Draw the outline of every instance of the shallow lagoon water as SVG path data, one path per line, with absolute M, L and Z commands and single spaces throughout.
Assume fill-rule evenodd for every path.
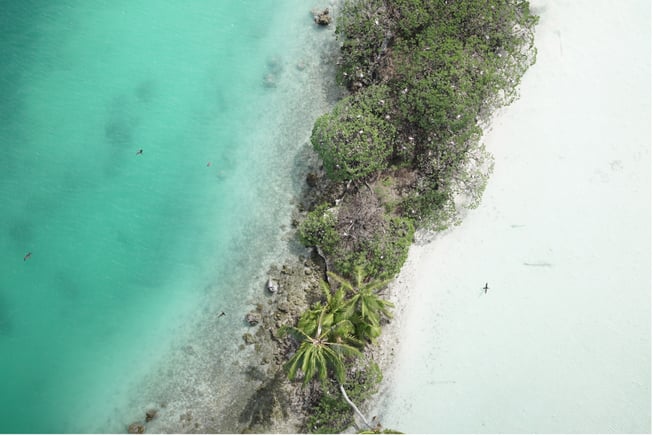
M 305 4 L 298 1 L 267 2 L 97 1 L 11 2 L 4 10 L 0 50 L 6 60 L 0 68 L 0 203 L 0 336 L 2 388 L 0 395 L 0 432 L 123 432 L 130 420 L 139 418 L 146 401 L 161 401 L 163 380 L 173 384 L 177 369 L 166 363 L 171 352 L 188 346 L 193 329 L 204 328 L 215 337 L 198 339 L 194 350 L 222 348 L 237 363 L 243 317 L 266 267 L 289 249 L 283 233 L 287 229 L 294 196 L 299 192 L 307 140 L 313 120 L 328 108 L 330 73 L 323 62 L 334 41 L 332 32 L 315 29 Z M 224 310 L 223 325 L 198 327 L 198 321 Z M 219 362 L 211 367 L 213 383 L 236 376 L 223 373 Z

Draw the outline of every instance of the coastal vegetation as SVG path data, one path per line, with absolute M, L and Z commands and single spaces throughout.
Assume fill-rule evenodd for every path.
M 316 208 L 308 214 L 306 218 L 301 224 L 299 228 L 299 234 L 301 242 L 307 246 L 314 246 L 319 247 L 324 253 L 331 254 L 334 250 L 339 240 L 338 234 L 335 228 L 337 222 L 336 217 L 332 211 L 328 210 L 328 204 L 324 203 Z
M 393 305 L 379 297 L 378 293 L 389 281 L 365 281 L 362 268 L 357 269 L 355 284 L 330 271 L 329 276 L 340 285 L 334 293 L 326 282 L 320 282 L 325 298 L 317 302 L 302 314 L 296 326 L 282 326 L 282 334 L 292 334 L 300 344 L 296 351 L 285 366 L 288 376 L 292 381 L 301 369 L 304 387 L 315 378 L 322 384 L 324 391 L 328 393 L 329 372 L 331 373 L 345 402 L 360 418 L 369 430 L 373 427 L 349 396 L 345 387 L 348 374 L 357 372 L 351 366 L 352 358 L 360 358 L 366 344 L 374 341 L 381 333 L 381 319 L 391 317 L 389 310 Z M 313 416 L 324 416 L 326 407 L 328 416 L 336 412 L 345 426 L 351 424 L 351 418 L 343 409 L 343 405 L 333 398 L 332 394 L 327 394 L 321 398 Z M 316 420 L 311 425 L 312 430 L 331 432 L 334 419 Z M 362 398 L 370 394 L 371 389 L 361 391 L 359 383 L 354 383 L 355 399 Z M 362 371 L 365 378 L 374 376 L 366 371 Z M 372 368 L 378 371 L 378 366 L 372 363 Z M 379 373 L 375 383 L 381 382 Z
M 535 59 L 534 28 L 538 18 L 531 13 L 527 0 L 346 0 L 338 13 L 336 33 L 342 45 L 336 78 L 350 93 L 316 121 L 310 140 L 323 165 L 322 186 L 299 225 L 300 241 L 308 247 L 315 247 L 327 268 L 321 294 L 293 325 L 282 328 L 294 338 L 295 350 L 285 366 L 290 380 L 300 375 L 304 386 L 320 392 L 312 406 L 306 432 L 339 432 L 352 425 L 355 412 L 371 431 L 372 426 L 354 403 L 371 397 L 382 376 L 367 352 L 381 333 L 382 325 L 390 319 L 392 304 L 381 297 L 384 288 L 401 269 L 417 229 L 441 230 L 460 221 L 460 210 L 477 206 L 492 168 L 492 158 L 480 142 L 483 124 L 497 107 L 510 103 L 516 96 L 520 78 Z

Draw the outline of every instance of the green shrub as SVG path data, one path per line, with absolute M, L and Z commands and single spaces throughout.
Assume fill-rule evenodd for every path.
M 310 409 L 305 431 L 309 433 L 317 433 L 322 434 L 326 433 L 333 434 L 341 433 L 354 423 L 354 413 L 351 408 L 345 401 L 340 393 L 337 385 L 332 383 L 322 385 L 323 393 L 319 401 Z M 351 400 L 356 404 L 361 404 L 377 392 L 383 377 L 380 369 L 376 363 L 367 361 L 362 369 L 348 371 L 347 383 L 343 384 Z
M 308 433 L 325 434 L 336 434 L 342 432 L 353 423 L 353 412 L 349 405 L 344 400 L 338 391 L 333 393 L 324 393 L 316 406 L 311 409 L 306 425 Z
M 415 229 L 412 220 L 408 218 L 388 218 L 388 228 L 384 232 L 381 228 L 370 240 L 361 241 L 360 245 L 353 251 L 348 252 L 340 251 L 336 252 L 335 269 L 345 276 L 353 277 L 357 267 L 362 267 L 365 276 L 381 280 L 393 277 L 398 274 L 407 257 L 409 248 L 412 243 Z
M 319 117 L 314 126 L 311 139 L 314 148 L 322 158 L 325 170 L 330 178 L 337 181 L 358 180 L 387 167 L 388 159 L 391 154 L 396 131 L 394 126 L 384 117 L 387 95 L 387 88 L 380 86 L 373 86 L 355 95 L 349 96 L 339 102 L 332 112 Z
M 332 253 L 335 247 L 340 239 L 335 228 L 336 224 L 336 218 L 332 212 L 328 210 L 328 204 L 322 204 L 308 214 L 305 220 L 300 223 L 299 230 L 300 241 L 306 246 L 319 246 L 325 254 Z
M 355 82 L 366 86 L 378 79 L 379 61 L 381 57 L 387 49 L 391 39 L 393 23 L 388 15 L 388 11 L 385 0 L 358 0 L 356 1 L 345 1 L 340 11 L 336 28 L 336 34 L 342 42 L 340 59 L 337 78 L 339 83 L 351 87 Z
M 429 186 L 421 191 L 413 193 L 405 198 L 402 202 L 400 206 L 403 215 L 411 218 L 422 225 L 437 231 L 443 230 L 450 226 L 455 220 L 456 215 L 455 204 L 453 200 L 453 196 L 445 190 L 441 190 L 434 186 Z

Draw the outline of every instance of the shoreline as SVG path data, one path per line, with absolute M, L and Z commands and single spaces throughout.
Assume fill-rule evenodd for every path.
M 414 278 L 409 267 L 416 252 L 421 252 L 424 241 L 439 237 L 443 232 L 422 231 L 415 235 L 410 250 L 410 256 L 390 287 L 381 291 L 380 295 L 396 304 L 392 312 L 395 316 L 395 321 L 383 322 L 383 334 L 377 338 L 377 343 L 367 346 L 364 351 L 365 358 L 369 358 L 380 367 L 383 373 L 388 373 L 395 363 L 395 351 L 393 344 L 399 336 L 401 323 L 397 320 L 404 318 L 403 312 L 407 309 L 408 296 L 407 290 Z M 286 395 L 286 406 L 277 407 L 263 406 L 267 420 L 272 416 L 272 421 L 259 426 L 249 427 L 249 431 L 273 432 L 288 431 L 287 427 L 278 425 L 288 416 L 287 407 L 295 409 L 292 415 L 299 418 L 296 429 L 301 431 L 307 423 L 309 408 L 316 405 L 313 391 L 302 391 L 297 382 L 289 382 L 281 368 L 295 348 L 290 346 L 286 339 L 271 347 L 276 350 L 275 359 L 280 364 L 273 380 L 269 380 L 256 392 L 265 396 L 269 395 L 269 386 L 273 386 L 276 393 L 282 396 Z M 305 181 L 309 186 L 301 197 L 301 204 L 297 213 L 297 220 L 293 219 L 293 228 L 298 221 L 303 216 L 320 202 L 328 201 L 337 205 L 348 191 L 349 184 L 339 196 L 335 192 L 344 188 L 337 183 L 329 180 L 328 169 L 318 169 L 313 167 Z M 321 274 L 317 271 L 323 268 L 321 260 L 317 260 L 315 253 L 320 251 L 310 247 L 306 252 L 312 252 L 311 261 L 300 258 L 304 269 L 313 269 L 312 273 L 305 272 L 315 280 L 312 291 L 316 295 L 304 295 L 306 308 L 309 302 L 318 300 L 321 294 L 316 284 Z M 255 335 L 265 342 L 264 335 L 258 335 L 263 330 L 270 331 L 273 343 L 278 339 L 271 329 L 281 326 L 272 320 L 270 314 L 280 310 L 280 305 L 271 301 L 269 307 L 258 307 L 253 316 L 264 318 L 263 325 Z M 309 291 L 301 274 L 295 288 L 303 288 L 299 291 Z M 296 319 L 303 313 L 297 305 L 291 312 L 291 319 Z M 283 261 L 282 274 L 287 265 L 292 265 L 297 261 L 293 258 Z M 373 400 L 367 400 L 360 404 L 363 410 L 369 409 Z M 257 410 L 264 398 L 252 398 Z M 466 215 L 466 211 L 460 209 L 455 216 L 461 218 Z M 387 428 L 387 423 L 373 420 L 373 425 L 382 425 Z M 283 402 L 273 395 L 272 401 Z M 322 260 L 330 262 L 320 253 Z M 327 265 L 326 269 L 331 270 L 331 265 Z M 308 180 L 313 177 L 313 183 Z M 465 204 L 470 200 L 466 198 Z
M 291 222 L 297 213 L 297 203 L 301 201 L 306 186 L 305 177 L 314 164 L 308 137 L 311 131 L 306 131 L 306 138 L 298 138 L 292 158 L 278 163 L 279 174 L 286 174 L 286 185 L 292 184 L 292 192 L 284 193 L 283 200 L 289 200 L 272 213 L 280 217 L 278 231 L 274 238 L 275 256 L 269 252 L 261 259 L 244 252 L 231 261 L 236 264 L 248 263 L 255 272 L 244 280 L 231 280 L 232 287 L 247 296 L 243 301 L 220 307 L 210 300 L 199 311 L 198 317 L 189 324 L 170 346 L 166 358 L 161 360 L 141 383 L 131 388 L 133 400 L 127 412 L 112 417 L 113 424 L 119 421 L 126 431 L 130 423 L 143 425 L 146 433 L 233 433 L 261 431 L 264 422 L 275 427 L 276 432 L 292 432 L 297 422 L 270 421 L 269 413 L 288 417 L 285 408 L 276 399 L 269 409 L 260 396 L 272 397 L 269 386 L 278 386 L 275 376 L 281 363 L 276 355 L 277 340 L 270 329 L 289 316 L 298 315 L 305 308 L 298 299 L 314 276 L 306 272 L 305 260 L 311 251 L 297 244 Z M 274 90 L 262 88 L 263 93 L 275 92 L 287 99 L 289 95 L 303 93 L 304 98 L 274 115 L 278 130 L 266 139 L 275 145 L 265 153 L 283 155 L 288 137 L 298 137 L 299 119 L 321 108 L 318 117 L 342 90 L 335 83 L 331 59 L 334 46 L 333 29 L 316 29 L 308 18 L 297 25 L 311 32 L 309 49 L 299 44 L 285 56 L 287 74 Z M 270 294 L 264 287 L 270 274 L 282 283 L 284 277 L 302 278 L 302 282 L 292 286 L 286 282 L 278 294 Z M 229 371 L 234 371 L 232 379 L 243 380 L 238 386 L 226 386 L 216 380 L 229 379 Z M 257 312 L 258 324 L 247 324 L 247 315 Z M 147 410 L 157 410 L 156 417 L 148 422 L 145 418 Z M 210 339 L 225 334 L 220 325 L 233 334 L 228 339 Z M 295 55 L 301 55 L 301 68 L 294 63 Z M 251 233 L 245 241 L 254 240 L 259 236 Z M 214 317 L 224 309 L 226 316 L 219 318 Z M 204 291 L 208 299 L 211 291 L 207 287 Z M 263 172 L 256 177 L 269 178 Z M 166 380 L 161 387 L 156 380 Z M 287 385 L 286 389 L 292 390 L 295 386 Z M 305 89 L 312 89 L 310 96 Z M 331 1 L 330 8 L 337 4 Z M 309 8 L 304 11 L 309 17 Z

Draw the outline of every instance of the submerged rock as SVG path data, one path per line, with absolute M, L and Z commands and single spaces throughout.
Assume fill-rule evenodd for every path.
M 145 426 L 140 423 L 136 422 L 131 424 L 128 427 L 128 433 L 131 434 L 141 434 L 145 432 Z
M 185 413 L 180 414 L 179 418 L 181 422 L 182 422 L 186 421 L 190 423 L 192 419 L 192 410 L 191 412 L 190 410 Z
M 245 316 L 246 321 L 249 325 L 253 326 L 257 325 L 260 321 L 260 316 L 258 313 L 254 312 L 250 312 Z
M 332 19 L 330 15 L 329 14 L 329 9 L 327 8 L 322 11 L 315 14 L 314 16 L 314 20 L 316 24 L 324 26 L 329 25 Z
M 272 74 L 277 75 L 281 73 L 283 69 L 283 64 L 281 58 L 277 56 L 272 56 L 274 57 L 269 57 L 266 62 L 267 66 L 267 70 Z
M 263 80 L 263 85 L 267 88 L 275 88 L 277 85 L 277 78 L 274 74 L 270 73 L 268 73 L 264 75 Z
M 146 411 L 146 422 L 150 422 L 151 421 L 157 416 L 157 412 L 159 412 L 155 409 L 150 409 Z
M 316 187 L 318 183 L 318 176 L 313 172 L 311 172 L 307 174 L 306 178 L 306 182 L 308 186 L 312 187 Z
M 283 302 L 279 302 L 277 306 L 277 310 L 284 313 L 288 313 L 290 311 L 290 307 L 287 301 L 281 301 Z

